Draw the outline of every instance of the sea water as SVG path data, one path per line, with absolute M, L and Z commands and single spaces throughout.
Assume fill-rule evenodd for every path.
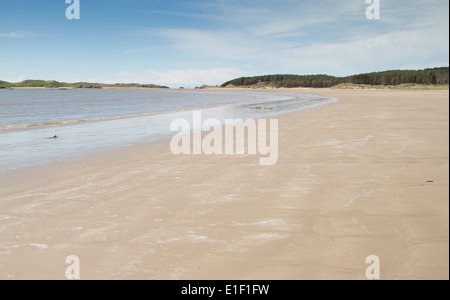
M 205 91 L 122 89 L 120 90 L 0 90 L 0 172 L 25 166 L 43 164 L 108 148 L 126 146 L 166 138 L 175 134 L 170 131 L 170 125 L 173 120 L 182 118 L 191 121 L 193 110 L 201 110 L 204 119 L 211 118 L 220 120 L 234 119 L 262 118 L 332 102 L 336 99 L 300 93 L 265 92 Z M 59 139 L 50 139 L 56 135 Z

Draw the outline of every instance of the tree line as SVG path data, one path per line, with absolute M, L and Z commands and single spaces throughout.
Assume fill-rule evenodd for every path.
M 406 84 L 445 85 L 449 84 L 449 67 L 441 67 L 439 68 L 432 68 L 421 70 L 395 70 L 389 71 L 368 73 L 343 77 L 338 77 L 326 75 L 270 75 L 250 77 L 243 77 L 228 81 L 222 85 L 222 87 L 233 86 L 241 87 L 256 86 L 267 86 L 279 88 L 309 87 L 314 88 L 325 88 L 332 87 L 336 85 L 350 83 L 354 84 L 375 85 L 395 85 Z

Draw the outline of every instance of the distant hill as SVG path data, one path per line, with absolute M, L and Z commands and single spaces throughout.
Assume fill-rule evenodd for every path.
M 110 84 L 94 83 L 84 82 L 70 83 L 54 81 L 34 80 L 25 80 L 18 83 L 12 83 L 4 81 L 0 81 L 0 88 L 30 87 L 51 88 L 78 88 L 97 89 L 101 89 L 105 87 L 131 88 L 167 88 L 169 87 L 150 84 L 140 84 L 134 83 L 126 84 L 122 83 Z
M 395 70 L 362 74 L 345 77 L 337 77 L 326 75 L 270 75 L 250 77 L 243 77 L 228 81 L 220 86 L 223 87 L 233 86 L 238 87 L 256 87 L 293 88 L 297 87 L 326 88 L 344 84 L 353 84 L 370 85 L 374 86 L 378 85 L 385 86 L 390 85 L 395 86 L 405 84 L 443 85 L 449 85 L 449 67 L 440 67 L 421 70 Z

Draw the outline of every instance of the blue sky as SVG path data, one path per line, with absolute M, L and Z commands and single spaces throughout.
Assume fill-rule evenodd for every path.
M 381 0 L 381 19 L 368 21 L 365 13 L 368 6 L 364 0 L 176 0 L 81 0 L 81 20 L 66 20 L 65 10 L 69 5 L 63 0 L 0 0 L 0 79 L 15 82 L 27 79 L 42 79 L 72 82 L 85 81 L 110 83 L 123 82 L 155 83 L 176 87 L 190 87 L 206 84 L 216 85 L 237 77 L 278 73 L 289 74 L 327 74 L 339 76 L 391 69 L 414 69 L 449 65 L 449 0 Z

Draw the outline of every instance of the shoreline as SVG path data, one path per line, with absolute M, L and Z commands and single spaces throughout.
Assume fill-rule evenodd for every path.
M 130 127 L 124 134 L 147 127 L 154 128 L 171 118 L 170 114 L 186 112 L 189 113 L 183 117 L 188 120 L 192 120 L 192 110 L 223 110 L 232 105 L 251 108 L 247 101 L 254 98 L 257 103 L 255 107 L 264 104 L 258 100 L 264 101 L 269 98 L 292 98 L 292 106 L 286 110 L 306 109 L 298 104 L 296 108 L 294 103 L 306 103 L 312 94 L 275 91 L 269 94 L 249 91 L 238 91 L 230 90 L 225 92 L 209 91 L 165 91 L 163 95 L 170 97 L 171 93 L 181 93 L 188 97 L 212 97 L 216 94 L 232 102 L 194 107 L 194 106 L 157 112 L 140 113 L 138 109 L 135 113 L 120 116 L 116 114 L 109 117 L 94 117 L 42 122 L 27 124 L 0 126 L 0 131 L 6 134 L 18 134 L 25 133 L 31 136 L 29 141 L 28 150 L 43 146 L 42 150 L 46 150 L 49 155 L 35 155 L 31 153 L 24 153 L 18 157 L 12 156 L 0 159 L 0 173 L 30 166 L 42 165 L 79 156 L 83 156 L 100 151 L 108 151 L 115 148 L 120 148 L 124 145 L 141 144 L 151 140 L 166 138 L 174 135 L 169 131 L 170 123 L 163 127 L 159 126 L 159 131 L 147 132 L 137 139 L 133 141 L 114 139 L 113 129 L 115 122 L 122 122 L 127 120 L 131 123 L 137 124 L 134 128 Z M 269 102 L 269 108 L 247 109 L 246 115 L 239 116 L 244 119 L 251 118 L 265 118 L 269 115 L 276 116 L 287 112 L 281 111 L 274 112 Z M 89 126 L 84 139 L 80 140 L 78 144 L 71 145 L 71 136 L 83 135 L 83 132 L 75 132 L 70 130 L 77 126 Z M 96 138 L 86 141 L 92 131 L 99 127 L 103 126 L 104 130 L 96 133 L 106 142 L 102 144 L 96 144 Z M 54 150 L 50 144 L 47 149 L 43 140 L 56 135 L 60 137 Z M 240 104 L 230 100 L 236 95 L 247 99 Z M 160 118 L 159 123 L 152 124 L 152 119 L 144 120 L 154 117 Z M 303 104 L 312 107 L 323 104 L 321 103 Z M 34 138 L 38 135 L 42 136 L 42 142 Z M 319 102 L 334 101 L 330 96 L 329 100 L 324 99 Z M 145 94 L 151 95 L 153 91 L 146 91 Z M 76 146 L 77 151 L 72 151 L 72 146 Z M 7 135 L 3 143 L 8 144 Z M 14 136 L 8 141 L 13 144 Z M 15 151 L 14 147 L 9 147 L 10 151 Z M 142 124 L 145 120 L 150 123 Z M 140 112 L 145 111 L 141 107 Z
M 269 92 L 278 91 L 288 92 L 311 91 L 319 92 L 324 91 L 350 91 L 354 90 L 361 91 L 373 91 L 378 90 L 383 91 L 393 91 L 397 90 L 402 91 L 448 91 L 448 85 L 442 85 L 442 87 L 434 85 L 419 85 L 415 88 L 405 87 L 392 88 L 396 86 L 386 86 L 382 88 L 379 86 L 370 86 L 364 87 L 354 86 L 319 88 L 298 87 L 292 88 L 282 88 L 266 87 L 262 88 L 248 87 L 217 87 L 195 88 L 157 88 L 135 87 L 102 87 L 101 89 L 91 88 L 85 88 L 63 87 L 58 88 L 36 87 L 7 87 L 2 90 L 103 90 L 148 90 L 193 91 L 265 91 Z
M 280 115 L 280 154 L 278 164 L 272 167 L 259 167 L 256 156 L 175 156 L 170 153 L 168 140 L 132 146 L 46 166 L 20 170 L 0 178 L 0 241 L 0 278 L 23 279 L 62 279 L 67 255 L 79 255 L 82 265 L 82 279 L 364 279 L 366 256 L 379 255 L 382 265 L 382 279 L 448 279 L 449 262 L 448 225 L 448 91 L 341 90 L 321 89 L 307 92 L 341 100 L 330 104 Z
M 126 151 L 137 149 L 150 148 L 155 145 L 162 144 L 169 145 L 172 138 L 175 133 L 168 134 L 170 135 L 159 137 L 158 139 L 150 141 L 139 141 L 132 144 L 110 146 L 93 149 L 63 158 L 50 161 L 45 161 L 30 165 L 15 167 L 8 169 L 0 170 L 0 181 L 7 182 L 12 178 L 18 179 L 25 176 L 28 173 L 40 173 L 44 170 L 48 170 L 48 172 L 52 172 L 52 169 L 60 168 L 69 165 L 73 166 L 81 163 L 86 160 L 90 161 L 94 161 L 103 157 L 104 156 L 114 156 L 120 153 L 121 156 L 126 155 Z M 285 112 L 261 118 L 267 120 L 275 118 L 275 119 L 292 114 L 317 108 L 321 106 L 332 104 L 340 100 L 331 96 L 325 97 L 333 100 L 328 103 L 322 103 L 289 112 Z M 266 92 L 271 93 L 279 92 L 284 93 L 288 92 L 288 89 L 281 89 L 277 90 L 266 90 Z M 245 89 L 229 89 L 230 94 L 232 92 L 246 91 Z M 257 90 L 248 91 L 250 95 L 253 92 L 260 92 Z M 296 91 L 306 94 L 306 91 L 300 90 Z M 187 91 L 197 91 L 199 90 L 193 89 Z M 208 90 L 213 92 L 221 90 Z
M 3 90 L 62 90 L 60 91 L 67 90 L 116 90 L 114 89 L 121 90 L 170 90 L 172 89 L 164 88 L 154 88 L 134 87 L 102 87 L 101 89 L 93 88 L 83 88 L 65 87 L 57 88 L 37 87 L 10 87 L 12 88 L 7 88 Z

